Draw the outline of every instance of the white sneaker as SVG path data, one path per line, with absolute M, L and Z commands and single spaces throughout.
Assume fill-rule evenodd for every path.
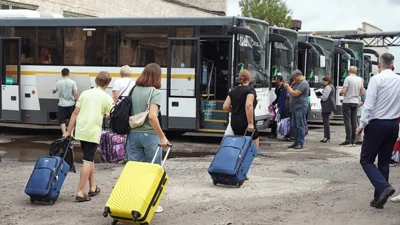
M 395 202 L 400 202 L 400 195 L 397 196 L 392 198 L 391 197 L 390 201 Z
M 158 206 L 155 212 L 158 213 L 159 213 L 163 212 L 163 208 L 160 206 Z

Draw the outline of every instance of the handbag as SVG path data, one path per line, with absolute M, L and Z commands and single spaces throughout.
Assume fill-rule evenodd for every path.
M 142 126 L 147 118 L 149 113 L 150 107 L 150 102 L 153 92 L 155 88 L 153 88 L 150 93 L 147 103 L 147 107 L 145 111 L 134 115 L 129 117 L 129 124 L 132 129 Z

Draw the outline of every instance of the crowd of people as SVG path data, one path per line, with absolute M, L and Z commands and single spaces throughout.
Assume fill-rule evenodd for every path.
M 101 191 L 95 181 L 94 157 L 100 140 L 104 115 L 108 118 L 111 108 L 134 88 L 132 92 L 132 112 L 139 113 L 149 109 L 148 118 L 142 126 L 132 129 L 128 135 L 128 141 L 126 146 L 127 160 L 145 162 L 151 162 L 159 144 L 163 147 L 167 147 L 168 141 L 161 128 L 158 118 L 161 102 L 161 69 L 159 65 L 152 63 L 145 67 L 141 75 L 136 80 L 134 85 L 130 78 L 131 74 L 129 66 L 122 67 L 120 72 L 121 78 L 114 84 L 112 97 L 105 92 L 112 79 L 109 73 L 102 70 L 95 79 L 96 87 L 82 92 L 79 98 L 75 82 L 69 78 L 69 72 L 66 68 L 62 72 L 63 79 L 57 82 L 52 93 L 59 93 L 60 120 L 63 137 L 70 137 L 74 132 L 74 138 L 80 140 L 83 153 L 83 165 L 81 169 L 79 186 L 76 195 L 76 201 L 81 202 L 89 201 Z M 371 78 L 367 93 L 364 89 L 362 79 L 356 75 L 358 70 L 355 66 L 350 67 L 350 74 L 345 80 L 340 94 L 343 98 L 343 113 L 345 125 L 346 139 L 339 145 L 355 146 L 357 137 L 364 131 L 365 135 L 362 146 L 360 163 L 369 179 L 375 188 L 374 198 L 369 205 L 380 209 L 395 191 L 388 182 L 389 178 L 389 167 L 392 157 L 392 151 L 398 136 L 400 109 L 400 76 L 394 73 L 394 56 L 388 53 L 380 55 L 379 66 L 380 73 Z M 292 76 L 289 83 L 285 82 L 281 75 L 275 78 L 277 86 L 275 91 L 277 98 L 271 105 L 277 108 L 280 120 L 290 118 L 290 131 L 284 138 L 294 141 L 288 148 L 303 149 L 307 132 L 307 116 L 309 108 L 310 87 L 302 72 L 296 69 L 292 72 Z M 239 85 L 231 90 L 223 105 L 223 109 L 230 113 L 230 121 L 226 134 L 243 135 L 251 136 L 258 148 L 259 136 L 255 123 L 255 115 L 254 110 L 257 104 L 257 95 L 255 90 L 250 84 L 250 71 L 242 70 L 239 75 Z M 326 76 L 321 80 L 324 88 L 320 95 L 324 128 L 324 135 L 320 142 L 325 143 L 330 141 L 330 130 L 329 123 L 336 108 L 336 94 L 330 76 Z M 277 138 L 277 121 L 271 121 L 272 134 L 270 138 Z M 70 118 L 68 129 L 64 126 L 66 118 Z M 375 158 L 379 154 L 378 167 L 374 166 Z M 86 184 L 89 183 L 89 192 L 85 193 Z M 163 208 L 159 206 L 156 212 L 162 212 Z M 395 197 L 392 201 L 400 201 L 400 197 Z M 156 162 L 161 163 L 161 153 Z

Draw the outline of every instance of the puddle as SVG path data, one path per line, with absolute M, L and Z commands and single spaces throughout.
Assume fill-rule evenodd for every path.
M 30 138 L 26 138 L 15 140 L 9 143 L 1 143 L 1 150 L 8 152 L 2 156 L 2 160 L 17 160 L 21 162 L 32 161 L 36 161 L 38 157 L 45 156 L 49 155 L 49 148 L 51 142 L 58 138 L 58 137 L 45 136 L 45 137 L 36 138 L 38 137 Z M 208 152 L 193 152 L 175 151 L 171 151 L 168 158 L 179 158 L 202 157 L 212 155 L 216 153 Z M 75 157 L 74 161 L 81 164 L 83 155 L 78 143 L 78 146 L 75 145 L 73 149 Z M 95 163 L 101 163 L 99 150 L 95 157 Z M 163 154 L 167 153 L 164 150 Z

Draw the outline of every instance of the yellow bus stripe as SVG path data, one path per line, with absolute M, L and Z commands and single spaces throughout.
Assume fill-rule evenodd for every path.
M 46 71 L 21 71 L 21 75 L 24 76 L 46 75 L 50 75 L 59 76 L 60 74 L 61 73 Z M 195 78 L 195 75 L 191 74 L 173 74 L 172 73 L 171 78 L 176 79 L 189 79 L 191 80 Z M 79 76 L 79 75 L 84 76 L 96 77 L 98 73 L 86 72 L 71 72 L 70 75 Z M 6 74 L 9 76 L 17 75 L 16 71 L 6 71 Z M 113 77 L 120 77 L 120 73 L 111 73 L 109 74 Z M 137 78 L 140 76 L 139 72 L 131 75 L 132 78 Z M 167 78 L 167 74 L 162 74 L 162 78 Z

